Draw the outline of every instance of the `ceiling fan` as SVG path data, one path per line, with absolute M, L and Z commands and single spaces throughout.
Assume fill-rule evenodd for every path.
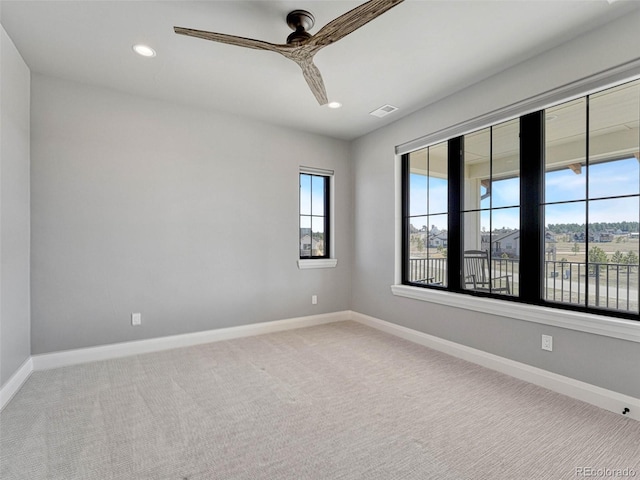
M 319 70 L 313 62 L 314 55 L 321 49 L 341 39 L 403 1 L 404 0 L 371 0 L 330 21 L 314 35 L 307 32 L 315 24 L 315 19 L 310 12 L 303 10 L 294 10 L 287 15 L 286 22 L 294 32 L 288 36 L 286 44 L 277 44 L 231 35 L 179 27 L 174 27 L 175 33 L 233 45 L 256 49 L 276 52 L 297 63 L 301 68 L 305 79 L 312 92 L 321 106 L 328 103 L 325 86 Z

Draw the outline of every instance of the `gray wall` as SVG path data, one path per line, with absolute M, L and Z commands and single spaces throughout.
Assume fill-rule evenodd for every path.
M 394 283 L 395 227 L 395 194 L 394 147 L 409 141 L 542 93 L 639 57 L 640 33 L 640 11 L 635 13 L 544 54 L 516 66 L 355 141 L 353 145 L 354 210 L 354 259 L 352 275 L 352 310 L 405 326 L 482 350 L 629 395 L 640 397 L 640 383 L 637 366 L 640 362 L 640 344 L 490 315 L 393 296 L 389 287 Z M 540 350 L 540 337 L 542 333 L 554 335 L 554 352 L 550 354 Z
M 349 143 L 205 111 L 150 100 L 35 74 L 32 79 L 32 354 L 36 354 L 350 309 L 351 225 Z M 303 165 L 335 170 L 337 268 L 298 270 L 298 166 Z M 131 312 L 142 313 L 141 327 L 130 326 Z M 312 294 L 318 295 L 318 305 L 311 305 Z
M 0 263 L 2 267 L 0 277 L 0 386 L 5 384 L 11 376 L 30 356 L 30 303 L 29 282 L 30 274 L 29 259 L 30 251 L 29 140 L 30 71 L 4 30 L 0 27 L 0 163 Z

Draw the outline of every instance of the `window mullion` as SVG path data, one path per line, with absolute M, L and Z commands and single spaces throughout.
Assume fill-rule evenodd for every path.
M 332 233 L 330 230 L 330 177 L 324 177 L 324 221 L 324 238 L 323 242 L 324 248 L 324 256 L 328 258 L 331 257 L 330 240 Z
M 589 251 L 590 246 L 589 237 L 590 230 L 589 225 L 590 196 L 589 189 L 590 157 L 590 140 L 591 136 L 590 127 L 590 96 L 586 95 L 585 130 L 586 134 L 585 141 L 585 181 L 585 263 L 585 306 L 589 307 L 590 286 L 588 281 L 590 268 Z M 598 281 L 597 275 L 593 280 Z
M 402 217 L 401 234 L 402 247 L 401 272 L 402 283 L 406 283 L 410 282 L 409 273 L 410 243 L 409 224 L 410 224 L 409 215 L 409 198 L 410 194 L 409 189 L 409 154 L 407 153 L 402 155 L 401 164 L 402 173 L 401 174 L 402 203 L 401 208 L 402 210 L 401 219 Z
M 520 298 L 527 303 L 539 303 L 543 298 L 543 289 L 544 273 L 542 240 L 544 236 L 544 221 L 542 217 L 542 204 L 544 200 L 543 182 L 545 165 L 544 156 L 544 111 L 538 111 L 520 117 L 520 172 L 521 176 L 520 201 L 520 270 L 519 274 L 520 290 Z
M 462 290 L 462 279 L 464 274 L 462 270 L 463 242 L 462 220 L 464 213 L 462 212 L 463 200 L 464 171 L 463 166 L 464 137 L 460 136 L 449 140 L 448 145 L 448 173 L 449 177 L 448 198 L 448 253 L 447 257 L 448 267 L 447 273 L 449 290 L 458 291 Z

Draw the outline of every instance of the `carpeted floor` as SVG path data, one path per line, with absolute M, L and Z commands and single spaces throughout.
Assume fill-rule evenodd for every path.
M 151 479 L 155 480 L 250 479 L 418 479 L 422 480 L 505 479 L 576 479 L 602 468 L 613 479 L 617 469 L 630 469 L 640 479 L 640 423 L 349 321 L 35 373 L 0 415 L 0 479 L 29 479 Z

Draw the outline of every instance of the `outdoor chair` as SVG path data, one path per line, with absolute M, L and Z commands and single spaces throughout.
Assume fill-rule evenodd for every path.
M 465 288 L 471 289 L 477 291 L 484 291 L 486 292 L 511 294 L 510 287 L 510 275 L 495 276 L 489 277 L 489 265 L 490 259 L 487 251 L 483 250 L 468 250 L 464 252 L 464 277 Z

